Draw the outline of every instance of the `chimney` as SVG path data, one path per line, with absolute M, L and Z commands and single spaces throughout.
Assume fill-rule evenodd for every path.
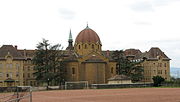
M 26 49 L 24 49 L 24 57 L 26 57 Z
M 17 45 L 15 45 L 16 51 L 17 49 Z

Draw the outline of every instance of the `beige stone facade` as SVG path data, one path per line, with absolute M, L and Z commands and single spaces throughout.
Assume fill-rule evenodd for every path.
M 100 39 L 96 32 L 91 29 L 87 26 L 85 29 L 80 32 L 76 38 L 74 46 L 71 46 L 72 44 L 72 39 L 69 39 L 69 46 L 67 47 L 67 51 L 69 56 L 67 59 L 67 61 L 69 61 L 67 66 L 67 81 L 88 81 L 89 84 L 102 84 L 107 83 L 107 79 L 115 75 L 116 73 L 116 62 L 115 62 L 104 55 L 103 51 L 101 49 L 102 44 L 101 43 Z M 72 36 L 70 32 L 70 37 Z M 74 48 L 70 48 L 70 46 L 73 47 Z
M 116 63 L 108 60 L 107 58 L 103 57 L 103 56 L 96 53 L 92 53 L 87 56 L 86 57 L 77 59 L 77 61 L 71 62 L 70 61 L 67 65 L 67 81 L 87 81 L 91 84 L 98 84 L 107 83 L 107 79 L 115 75 L 116 73 L 115 69 Z
M 144 81 L 147 82 L 153 82 L 152 78 L 154 77 L 152 76 L 156 76 L 158 75 L 163 77 L 164 79 L 169 80 L 170 80 L 170 65 L 169 61 L 165 60 L 161 59 L 163 58 L 159 58 L 155 60 L 145 60 L 142 65 L 143 65 L 144 69 L 144 78 L 145 76 Z
M 65 56 L 64 59 L 67 63 L 66 70 L 66 81 L 88 81 L 89 84 L 103 84 L 108 83 L 108 79 L 116 75 L 116 63 L 112 58 L 112 51 L 102 51 L 102 44 L 99 37 L 96 32 L 91 29 L 87 26 L 85 29 L 80 32 L 76 38 L 75 42 L 73 47 L 73 41 L 72 36 L 70 31 L 69 46 L 63 51 Z M 35 72 L 33 68 L 34 66 L 32 62 L 33 57 L 36 50 L 21 50 L 17 49 L 17 46 L 7 45 L 3 45 L 0 49 L 0 86 L 12 86 L 23 85 L 30 86 L 28 85 L 34 86 L 38 85 L 33 74 Z M 133 61 L 137 61 L 145 59 L 145 61 L 141 64 L 144 68 L 144 82 L 152 82 L 152 77 L 158 75 L 162 76 L 163 77 L 167 80 L 171 79 L 170 78 L 170 59 L 158 48 L 152 48 L 147 52 L 142 53 L 140 50 L 133 49 L 129 49 L 125 50 L 125 53 L 127 57 Z
M 22 57 L 13 46 L 12 46 L 5 45 L 0 48 L 0 86 L 18 86 L 23 85 L 23 79 L 24 81 L 23 74 L 23 59 Z
M 125 52 L 126 56 L 132 60 L 133 61 L 139 61 L 143 60 L 144 61 L 140 64 L 143 66 L 144 70 L 144 77 L 143 82 L 153 82 L 152 78 L 154 77 L 152 76 L 161 76 L 166 80 L 170 80 L 170 61 L 171 59 L 166 56 L 164 52 L 163 52 L 157 47 L 152 47 L 150 50 L 143 53 L 140 50 L 136 49 L 127 49 Z

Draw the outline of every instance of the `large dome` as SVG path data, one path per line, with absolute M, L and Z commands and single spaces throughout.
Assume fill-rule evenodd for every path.
M 101 44 L 100 38 L 99 37 L 96 32 L 91 29 L 87 26 L 85 29 L 80 32 L 76 38 L 75 43 L 81 43 L 79 42 L 84 43 L 100 43 Z

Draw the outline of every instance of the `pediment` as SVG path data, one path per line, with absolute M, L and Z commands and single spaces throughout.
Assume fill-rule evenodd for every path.
M 84 56 L 79 60 L 82 62 L 105 62 L 109 61 L 107 58 L 100 54 L 95 52 L 93 52 L 85 56 Z

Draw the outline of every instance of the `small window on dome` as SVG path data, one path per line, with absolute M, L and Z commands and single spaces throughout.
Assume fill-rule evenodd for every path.
M 94 49 L 94 44 L 92 44 L 92 49 Z
M 79 50 L 81 48 L 79 44 Z
M 87 49 L 87 45 L 86 43 L 84 48 Z

